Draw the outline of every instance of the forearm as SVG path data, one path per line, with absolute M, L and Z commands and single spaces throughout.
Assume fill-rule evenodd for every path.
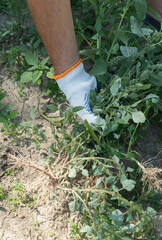
M 48 53 L 51 58 L 53 65 L 55 69 L 55 73 L 57 74 L 61 73 L 78 60 L 79 58 L 75 36 L 72 15 L 71 11 L 70 0 L 60 0 L 62 1 L 54 0 L 27 0 L 29 7 L 31 13 L 38 31 L 43 41 Z

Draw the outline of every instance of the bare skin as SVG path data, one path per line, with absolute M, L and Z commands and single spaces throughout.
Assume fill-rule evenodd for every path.
M 43 41 L 47 51 L 52 61 L 55 70 L 55 74 L 59 74 L 65 71 L 69 67 L 73 65 L 79 58 L 79 55 L 77 47 L 74 29 L 72 16 L 71 9 L 70 0 L 60 0 L 62 1 L 54 0 L 27 0 L 28 5 L 36 26 L 39 33 Z

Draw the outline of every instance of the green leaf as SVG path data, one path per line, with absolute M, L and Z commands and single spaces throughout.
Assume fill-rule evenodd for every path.
M 119 44 L 117 42 L 113 47 L 111 53 L 115 55 L 115 53 L 116 55 L 119 49 Z
M 31 124 L 28 122 L 24 122 L 20 123 L 20 126 L 23 127 L 27 128 L 31 128 Z
M 32 80 L 34 84 L 39 78 L 40 80 L 41 75 L 42 77 L 43 71 L 41 70 L 37 70 L 33 72 L 33 78 L 32 76 L 33 79 Z
M 69 206 L 70 211 L 73 212 L 77 211 L 78 209 L 78 203 L 75 201 L 73 201 L 68 204 Z
M 129 58 L 131 56 L 136 56 L 138 54 L 138 50 L 137 47 L 130 47 L 124 46 L 120 46 L 120 50 L 124 57 Z
M 31 108 L 30 112 L 30 116 L 33 121 L 35 120 L 36 116 L 36 111 L 34 106 L 31 106 L 30 110 Z
M 52 79 L 52 75 L 54 74 L 54 70 L 52 66 L 48 72 L 47 71 L 46 77 L 50 79 Z
M 142 37 L 142 35 L 140 27 L 138 23 L 138 22 L 134 16 L 131 16 L 130 21 L 131 25 L 131 29 L 132 33 L 133 33 L 139 36 L 140 37 Z
M 142 100 L 147 100 L 151 98 L 158 98 L 159 100 L 159 96 L 158 96 L 155 94 L 149 93 L 151 94 L 149 94 Z
M 114 32 L 114 33 L 117 39 L 121 41 L 126 45 L 128 44 L 129 38 L 125 35 L 123 31 L 118 31 Z
M 132 113 L 132 118 L 135 123 L 144 123 L 146 119 L 146 118 L 143 112 L 139 111 L 135 112 Z
M 149 77 L 149 79 L 150 83 L 151 83 L 156 86 L 162 87 L 162 77 L 155 74 L 151 73 Z
M 138 104 L 142 102 L 142 100 L 140 100 L 136 102 L 131 105 L 132 108 L 133 106 L 133 108 L 137 106 Z
M 95 26 L 94 26 L 97 32 L 100 32 L 101 30 L 102 25 L 101 24 L 101 19 L 99 15 L 96 20 Z
M 148 8 L 148 12 L 149 12 L 155 17 L 160 19 L 161 21 L 161 15 L 150 7 L 148 6 L 147 10 Z
M 141 20 L 144 20 L 146 16 L 147 8 L 147 4 L 145 0 L 135 0 L 135 6 L 138 16 Z
M 116 131 L 119 125 L 117 122 L 113 121 L 111 121 L 107 127 L 106 134 L 108 134 L 112 132 Z
M 129 232 L 127 233 L 132 233 L 136 230 L 136 226 L 133 224 L 129 224 L 125 226 L 121 229 L 124 231 Z
M 123 213 L 118 209 L 117 209 L 113 211 L 109 216 L 111 220 L 118 222 L 122 222 L 123 220 Z
M 73 108 L 73 112 L 77 112 L 85 108 L 82 106 L 78 106 Z
M 114 82 L 112 86 L 110 87 L 110 91 L 113 97 L 117 94 L 121 86 L 121 78 L 117 78 Z
M 105 177 L 100 177 L 96 182 L 96 186 L 99 186 L 102 182 L 104 178 Z
M 126 180 L 121 181 L 123 188 L 127 190 L 127 191 L 131 191 L 135 186 L 136 182 L 130 179 L 126 179 Z
M 103 170 L 101 166 L 97 167 L 93 173 L 93 176 L 101 176 L 103 174 Z
M 82 175 L 88 177 L 89 175 L 88 170 L 84 169 L 82 171 Z
M 143 80 L 147 80 L 149 77 L 149 70 L 147 69 L 145 70 L 141 73 L 140 79 Z
M 107 183 L 111 184 L 112 183 L 115 181 L 116 177 L 114 176 L 109 176 L 107 179 Z
M 154 32 L 152 31 L 154 30 L 147 28 L 142 28 L 141 31 L 144 36 L 149 35 Z
M 49 58 L 50 57 L 47 57 L 41 61 L 41 65 L 43 66 L 48 62 Z
M 135 170 L 132 168 L 128 167 L 127 170 L 127 172 L 133 172 Z
M 86 129 L 92 137 L 96 143 L 97 143 L 100 148 L 101 146 L 101 144 L 97 136 L 89 124 L 87 120 L 84 121 L 86 128 Z
M 13 110 L 10 114 L 10 116 L 13 120 L 15 118 L 17 114 L 17 110 Z
M 98 199 L 94 199 L 94 200 L 88 202 L 88 205 L 92 207 L 96 207 L 100 205 L 101 204 L 99 200 Z
M 0 102 L 3 98 L 4 99 L 5 96 L 6 95 L 0 92 Z
M 38 63 L 38 57 L 31 52 L 26 52 L 25 54 L 25 58 L 26 62 L 30 65 L 37 65 Z
M 70 171 L 69 175 L 67 175 L 71 178 L 75 178 L 76 177 L 76 173 L 77 173 L 75 168 L 72 168 Z
M 75 222 L 71 222 L 70 225 L 71 228 L 75 230 L 77 230 L 77 226 Z
M 92 59 L 94 59 L 95 55 L 95 52 L 93 50 L 89 49 L 84 49 L 79 51 L 80 55 L 86 56 Z
M 24 83 L 28 82 L 32 80 L 32 74 L 33 76 L 32 72 L 25 72 L 21 75 L 20 79 L 20 83 Z
M 96 60 L 93 68 L 91 72 L 91 75 L 102 75 L 106 73 L 107 69 L 107 64 L 104 60 L 100 58 L 101 59 Z
M 112 161 L 113 160 L 118 163 L 119 163 L 120 159 L 115 155 L 112 157 Z
M 93 231 L 93 229 L 89 226 L 88 225 L 84 226 L 81 230 L 80 228 L 80 233 L 87 233 L 90 237 L 92 235 Z
M 0 123 L 5 123 L 6 121 L 6 119 L 0 116 Z
M 28 67 L 28 71 L 38 70 L 38 66 L 36 65 L 33 66 L 29 68 Z
M 53 104 L 51 104 L 47 105 L 47 107 L 48 109 L 54 111 L 52 112 L 56 112 L 58 109 L 58 107 L 57 106 Z
M 149 216 L 156 216 L 156 212 L 153 208 L 149 207 L 147 207 L 147 212 Z

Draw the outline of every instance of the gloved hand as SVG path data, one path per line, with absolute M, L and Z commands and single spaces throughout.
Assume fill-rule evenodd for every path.
M 89 124 L 94 123 L 96 123 L 97 116 L 91 111 L 91 109 L 89 101 L 89 93 L 91 89 L 95 90 L 97 87 L 97 82 L 95 77 L 94 76 L 90 76 L 85 70 L 81 59 L 71 67 L 68 69 L 63 73 L 59 75 L 53 75 L 53 78 L 58 81 L 57 82 L 58 85 L 62 91 L 66 96 L 67 101 L 69 102 L 72 107 L 82 106 L 85 108 L 77 112 L 77 114 L 82 121 L 87 120 Z

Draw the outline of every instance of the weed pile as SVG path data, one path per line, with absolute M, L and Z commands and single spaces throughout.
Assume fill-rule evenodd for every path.
M 48 148 L 48 154 L 43 160 L 42 164 L 25 163 L 17 157 L 10 156 L 11 159 L 21 165 L 33 167 L 49 176 L 55 187 L 70 194 L 69 207 L 71 212 L 79 211 L 82 216 L 82 228 L 78 229 L 75 223 L 71 224 L 73 239 L 88 239 L 99 240 L 106 239 L 117 240 L 121 239 L 125 240 L 138 239 L 157 239 L 153 224 L 153 217 L 157 213 L 151 206 L 145 207 L 150 193 L 153 197 L 161 190 L 160 169 L 146 167 L 136 159 L 133 145 L 140 136 L 141 129 L 146 129 L 153 120 L 159 123 L 162 103 L 160 97 L 160 88 L 162 84 L 162 31 L 158 32 L 151 27 L 144 24 L 147 8 L 147 4 L 145 0 L 114 1 L 110 0 L 87 0 L 71 1 L 74 15 L 74 23 L 76 31 L 76 36 L 81 55 L 85 64 L 90 66 L 90 74 L 95 75 L 98 81 L 98 90 L 90 92 L 90 101 L 93 112 L 103 118 L 92 128 L 86 120 L 84 125 L 77 120 L 76 113 L 80 108 L 67 107 L 61 117 L 53 118 L 48 116 L 48 110 L 55 112 L 59 109 L 54 99 L 64 100 L 64 97 L 51 77 L 54 70 L 40 38 L 34 26 L 25 22 L 29 15 L 25 1 L 1 1 L 0 10 L 15 17 L 12 21 L 1 27 L 0 43 L 2 44 L 0 66 L 8 62 L 6 71 L 14 76 L 14 81 L 18 83 L 20 96 L 24 97 L 23 90 L 25 86 L 36 84 L 42 88 L 44 79 L 47 79 L 43 94 L 53 98 L 53 104 L 47 105 L 47 109 L 43 110 L 39 108 L 39 102 L 37 110 L 31 106 L 30 115 L 33 123 L 25 121 L 18 123 L 14 120 L 17 115 L 16 110 L 12 110 L 12 106 L 0 104 L 0 118 L 3 134 L 9 135 L 12 139 L 13 145 L 18 135 L 26 134 L 34 144 L 35 148 L 39 149 L 44 141 L 48 142 L 48 137 L 42 125 L 35 123 L 37 114 L 48 121 L 55 141 Z M 0 88 L 0 101 L 6 96 Z M 3 191 L 0 187 L 0 197 Z M 132 166 L 127 166 L 126 161 Z M 158 17 L 158 13 L 152 13 Z

